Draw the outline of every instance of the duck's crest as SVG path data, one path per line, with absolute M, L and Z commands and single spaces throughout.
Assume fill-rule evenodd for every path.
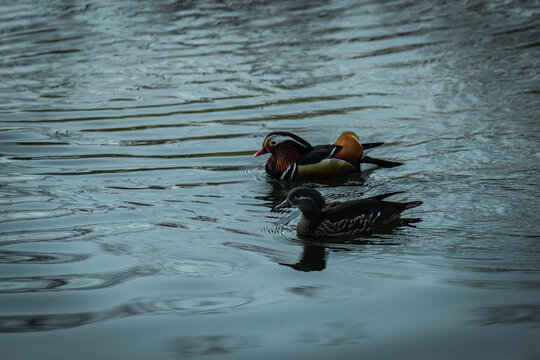
M 279 136 L 284 138 L 276 141 L 279 143 L 286 141 L 292 141 L 303 147 L 307 150 L 312 148 L 311 144 L 305 140 L 298 136 L 292 133 L 283 131 L 276 131 L 271 133 L 269 133 L 265 138 L 265 142 L 269 137 L 274 136 Z

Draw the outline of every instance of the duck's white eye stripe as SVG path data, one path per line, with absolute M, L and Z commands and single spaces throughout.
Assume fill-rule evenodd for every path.
M 269 143 L 272 145 L 276 145 L 275 144 L 274 142 L 279 143 L 281 143 L 285 141 L 292 141 L 298 144 L 303 147 L 307 147 L 306 145 L 289 136 L 286 136 L 276 135 L 270 138 L 273 140 Z

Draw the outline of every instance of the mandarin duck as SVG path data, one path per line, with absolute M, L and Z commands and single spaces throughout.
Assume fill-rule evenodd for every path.
M 346 175 L 351 172 L 361 172 L 360 163 L 371 163 L 383 167 L 396 167 L 402 163 L 372 158 L 365 155 L 372 149 L 383 144 L 382 142 L 361 144 L 357 135 L 351 131 L 344 132 L 333 144 L 313 146 L 298 136 L 289 132 L 277 131 L 267 135 L 260 150 L 253 155 L 256 157 L 267 153 L 271 154 L 266 164 L 265 170 L 271 177 L 286 180 L 300 180 L 321 179 Z
M 387 193 L 368 198 L 341 202 L 333 202 L 326 205 L 321 193 L 314 189 L 305 187 L 296 187 L 289 192 L 286 199 L 274 209 L 296 207 L 302 212 L 302 216 L 297 225 L 297 233 L 302 236 L 313 237 L 332 237 L 354 235 L 371 232 L 388 224 L 399 217 L 400 213 L 406 210 L 421 205 L 421 200 L 403 203 L 386 201 L 382 200 L 399 192 Z

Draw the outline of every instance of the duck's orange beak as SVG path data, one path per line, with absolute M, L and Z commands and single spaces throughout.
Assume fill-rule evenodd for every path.
M 269 152 L 266 148 L 265 146 L 262 146 L 260 150 L 256 152 L 253 156 L 255 157 L 265 154 Z

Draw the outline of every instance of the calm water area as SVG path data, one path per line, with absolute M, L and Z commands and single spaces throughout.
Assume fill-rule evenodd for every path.
M 414 1 L 410 0 L 216 1 L 0 0 L 0 357 L 7 360 L 52 359 L 540 359 L 540 1 Z M 295 234 L 299 211 L 273 209 L 296 184 L 269 179 L 264 170 L 265 156 L 253 158 L 267 133 L 278 130 L 290 131 L 315 144 L 329 144 L 347 129 L 358 133 L 362 142 L 386 142 L 369 155 L 405 163 L 397 168 L 364 167 L 364 172 L 337 179 L 303 184 L 317 189 L 329 200 L 348 200 L 397 190 L 394 201 L 424 201 L 422 206 L 406 211 L 393 229 L 364 236 L 308 241 Z

